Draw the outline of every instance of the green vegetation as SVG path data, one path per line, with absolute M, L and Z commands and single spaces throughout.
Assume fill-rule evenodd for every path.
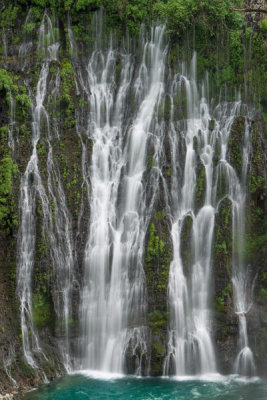
M 219 215 L 217 219 L 215 234 L 215 258 L 216 256 L 215 262 L 222 266 L 225 271 L 230 271 L 231 266 L 230 266 L 232 251 L 232 243 L 231 234 L 232 230 L 231 223 L 232 211 L 231 207 L 232 207 L 230 200 L 224 200 L 221 204 Z
M 245 129 L 245 121 L 244 117 L 237 117 L 234 121 L 229 139 L 228 145 L 230 162 L 239 176 L 240 177 L 241 176 L 242 168 L 242 162 L 243 162 L 242 158 L 243 140 Z
M 191 247 L 192 231 L 192 226 L 193 222 L 191 216 L 186 216 L 184 220 L 183 221 L 181 232 L 181 242 L 180 247 L 181 257 L 183 265 L 184 273 L 187 276 L 189 276 L 191 263 L 192 263 L 193 253 L 193 251 Z
M 257 257 L 264 248 L 266 248 L 267 240 L 267 233 L 260 234 L 259 232 L 254 232 L 256 233 L 250 233 L 245 236 L 244 251 L 244 257 L 247 262 L 251 262 L 254 258 L 258 258 Z M 261 217 L 260 217 L 258 222 L 262 224 L 264 227 L 264 224 Z
M 164 231 L 159 235 L 153 222 L 151 222 L 149 229 L 149 234 L 146 253 L 145 264 L 145 268 L 147 275 L 147 279 L 148 283 L 149 291 L 166 292 L 168 283 L 169 265 L 170 265 L 172 253 L 166 241 L 166 236 Z M 156 215 L 158 222 L 164 223 L 165 216 L 162 211 L 158 211 Z
M 204 200 L 206 184 L 206 177 L 205 168 L 202 163 L 199 168 L 198 170 L 196 182 L 196 194 L 195 198 L 196 203 L 196 207 L 199 208 L 204 204 Z
M 23 94 L 18 94 L 15 99 L 16 99 L 16 106 L 18 107 L 16 111 L 18 114 L 18 112 L 24 117 L 26 117 L 28 115 L 29 109 L 31 104 L 29 96 L 27 94 L 21 93 Z
M 153 345 L 153 350 L 156 355 L 156 356 L 161 357 L 164 355 L 165 351 L 165 346 L 163 344 L 159 344 L 154 342 Z
M 68 59 L 64 58 L 61 63 L 61 69 L 60 73 L 61 79 L 61 88 L 60 109 L 64 112 L 65 116 L 64 122 L 65 128 L 73 128 L 75 125 L 74 112 L 74 107 L 73 94 L 74 87 L 73 68 Z
M 259 276 L 259 297 L 260 301 L 262 304 L 266 304 L 267 300 L 267 271 L 261 270 Z M 265 245 L 267 242 L 267 236 L 265 239 Z
M 156 310 L 148 314 L 148 325 L 151 329 L 154 334 L 158 334 L 159 330 L 162 329 L 166 329 L 169 317 L 169 313 L 167 312 Z
M 33 321 L 35 326 L 40 329 L 43 328 L 48 325 L 51 320 L 52 315 L 51 310 L 51 303 L 46 300 L 45 296 L 41 293 L 35 293 L 33 297 Z
M 13 80 L 9 72 L 4 69 L 0 69 L 0 93 L 2 90 L 5 94 L 6 99 L 9 100 L 9 92 L 16 94 L 18 93 L 18 88 L 17 86 L 13 84 Z
M 165 216 L 164 212 L 162 211 L 157 211 L 156 215 L 157 219 L 158 220 L 162 220 Z
M 197 51 L 197 73 L 199 78 L 203 77 L 208 69 L 212 84 L 211 89 L 217 93 L 225 84 L 232 89 L 228 91 L 230 100 L 235 92 L 235 88 L 241 89 L 249 102 L 256 102 L 266 109 L 267 99 L 267 87 L 266 52 L 264 42 L 266 38 L 267 26 L 266 20 L 263 20 L 258 30 L 247 27 L 243 15 L 231 9 L 241 7 L 242 0 L 120 0 L 15 0 L 11 2 L 4 0 L 5 8 L 1 16 L 1 26 L 16 29 L 15 22 L 18 16 L 26 13 L 27 7 L 31 7 L 35 22 L 30 21 L 24 30 L 30 32 L 42 18 L 44 9 L 48 9 L 58 17 L 62 26 L 66 27 L 66 12 L 70 13 L 74 35 L 77 40 L 91 42 L 91 36 L 89 32 L 88 25 L 94 11 L 101 7 L 106 11 L 105 26 L 109 29 L 115 30 L 120 37 L 127 29 L 132 36 L 139 34 L 141 23 L 150 26 L 153 19 L 166 24 L 166 31 L 170 40 L 170 51 L 169 55 L 171 63 L 177 63 L 179 50 L 183 50 L 183 55 L 188 60 L 192 55 L 192 51 L 188 47 L 188 39 L 193 44 L 193 48 Z M 169 112 L 169 103 L 167 97 L 163 115 L 167 116 Z M 65 92 L 65 100 L 69 100 Z
M 154 223 L 152 222 L 150 226 L 149 233 L 149 239 L 148 243 L 147 248 L 146 262 L 149 263 L 153 261 L 157 256 L 158 258 L 159 248 L 159 238 L 156 234 L 156 231 Z
M 266 289 L 262 287 L 260 289 L 260 294 L 261 300 L 263 303 L 267 303 L 267 289 Z
M 230 6 L 237 2 L 226 0 L 212 0 L 208 1 L 202 0 L 168 0 L 167 2 L 159 1 L 156 2 L 154 8 L 155 12 L 157 12 L 159 16 L 164 16 L 168 21 L 168 25 L 171 32 L 179 36 L 185 33 L 189 28 L 194 26 L 198 33 L 202 33 L 206 32 L 211 35 L 215 36 L 219 25 L 229 26 L 231 24 L 236 24 L 236 19 L 241 20 L 234 12 L 230 11 Z
M 264 19 L 261 24 L 260 27 L 262 33 L 266 36 L 267 34 L 267 19 Z
M 44 260 L 49 260 L 49 240 L 47 236 L 42 233 L 44 232 L 40 232 L 37 236 L 36 245 L 36 255 L 35 259 L 34 280 L 34 292 L 32 301 L 33 309 L 33 321 L 35 326 L 39 329 L 41 329 L 51 324 L 52 322 L 52 311 L 53 303 L 51 298 L 50 287 L 49 287 L 52 275 L 51 265 L 48 261 L 48 267 L 44 265 Z M 42 218 L 41 200 L 37 199 L 37 212 L 38 218 Z
M 256 193 L 257 190 L 262 188 L 264 184 L 264 179 L 261 175 L 257 176 L 252 175 L 251 178 L 249 186 L 250 186 L 250 193 L 252 194 Z
M 229 282 L 226 287 L 222 290 L 220 294 L 216 296 L 215 301 L 215 307 L 218 312 L 226 312 L 226 304 L 227 296 L 231 293 L 232 289 L 232 284 L 233 283 Z
M 17 216 L 15 212 L 15 208 L 14 201 L 12 197 L 12 179 L 17 173 L 17 165 L 13 161 L 10 155 L 6 154 L 0 162 L 0 228 L 5 229 L 8 234 L 11 233 L 13 227 L 18 225 L 18 221 Z
M 10 2 L 6 1 L 6 3 L 7 7 L 3 10 L 2 8 L 1 11 L 1 16 L 0 23 L 0 27 L 5 28 L 15 26 L 20 9 L 17 5 L 15 5 L 9 4 L 13 2 Z

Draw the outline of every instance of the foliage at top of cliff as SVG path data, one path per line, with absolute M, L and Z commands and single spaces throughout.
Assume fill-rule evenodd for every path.
M 174 50 L 170 57 L 170 63 L 177 63 L 177 46 L 182 47 L 184 59 L 190 58 L 192 54 L 192 46 L 197 52 L 198 78 L 202 78 L 208 70 L 216 92 L 226 87 L 244 92 L 248 102 L 260 103 L 264 112 L 267 107 L 267 71 L 266 46 L 267 32 L 265 20 L 258 26 L 247 27 L 244 15 L 232 10 L 242 6 L 242 0 L 4 0 L 1 11 L 0 28 L 11 28 L 19 32 L 14 37 L 18 44 L 21 39 L 21 32 L 31 33 L 38 25 L 46 9 L 58 19 L 62 44 L 66 43 L 64 36 L 69 21 L 76 41 L 90 41 L 90 35 L 88 29 L 93 12 L 101 7 L 105 10 L 105 28 L 114 30 L 118 36 L 123 35 L 126 31 L 130 32 L 131 38 L 139 33 L 141 24 L 145 23 L 148 27 L 154 20 L 166 23 L 166 31 L 171 44 Z M 24 20 L 30 7 L 34 18 L 23 27 Z
M 236 6 L 240 6 L 241 0 L 12 0 L 13 5 L 23 7 L 23 9 L 31 7 L 42 9 L 55 9 L 59 15 L 64 15 L 68 12 L 73 16 L 81 15 L 81 13 L 91 11 L 96 9 L 102 7 L 108 12 L 110 25 L 126 27 L 133 33 L 138 31 L 141 22 L 148 22 L 152 19 L 156 18 L 167 21 L 170 31 L 181 36 L 190 26 L 198 26 L 214 35 L 219 23 L 229 27 L 236 23 L 240 23 L 240 15 L 232 11 L 231 7 Z M 6 7 L 11 4 L 10 0 L 4 0 Z M 17 11 L 13 9 L 13 13 Z

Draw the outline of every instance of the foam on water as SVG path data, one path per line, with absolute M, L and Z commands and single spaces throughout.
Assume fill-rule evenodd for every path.
M 87 369 L 85 370 L 78 370 L 71 373 L 70 375 L 82 375 L 93 379 L 102 380 L 110 380 L 126 378 L 124 374 L 114 373 L 96 370 Z

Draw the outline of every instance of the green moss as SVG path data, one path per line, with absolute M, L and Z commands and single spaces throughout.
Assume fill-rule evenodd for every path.
M 33 319 L 34 325 L 39 329 L 49 326 L 53 323 L 53 310 L 50 285 L 52 277 L 52 265 L 49 261 L 49 238 L 41 231 L 37 231 L 34 274 L 33 296 L 32 301 Z M 41 205 L 41 200 L 37 200 L 37 217 L 38 215 L 37 226 L 40 230 L 42 214 Z
M 15 25 L 18 18 L 18 14 L 20 10 L 20 8 L 16 5 L 9 4 L 8 7 L 5 8 L 1 10 L 1 16 L 0 27 L 6 28 L 11 27 L 12 27 Z
M 161 344 L 157 343 L 153 343 L 153 346 L 152 344 L 154 354 L 156 357 L 160 357 L 160 358 L 164 355 L 165 351 L 165 346 Z
M 215 291 L 215 296 L 214 307 L 217 311 L 217 323 L 223 319 L 227 310 L 227 305 L 231 303 L 232 299 L 231 295 L 232 285 L 231 287 L 232 265 L 232 212 L 230 200 L 224 199 L 220 204 L 219 212 L 216 216 L 215 225 L 215 238 L 213 247 L 214 255 L 214 259 Z
M 74 105 L 74 97 L 75 93 L 74 88 L 74 83 L 73 68 L 71 64 L 67 58 L 64 58 L 61 63 L 61 68 L 60 72 L 61 80 L 61 91 L 60 104 L 60 108 L 62 112 L 62 118 L 64 115 L 64 125 L 65 129 L 69 129 L 74 127 L 76 122 L 75 120 Z
M 160 290 L 165 290 L 167 289 L 168 281 L 169 269 L 169 265 L 166 265 L 162 264 L 161 267 L 161 271 L 159 276 L 158 283 L 156 286 L 157 289 Z M 163 241 L 162 243 L 164 243 Z
M 13 83 L 13 82 L 8 72 L 4 69 L 0 69 L 0 90 L 6 89 L 4 90 L 8 91 L 9 90 Z
M 18 218 L 15 212 L 15 205 L 14 200 L 12 196 L 12 183 L 13 177 L 15 177 L 18 169 L 16 165 L 9 154 L 6 154 L 0 162 L 0 227 L 5 229 L 8 234 L 12 231 L 12 229 L 18 225 Z
M 267 19 L 264 19 L 261 23 L 260 27 L 261 31 L 264 35 L 267 35 Z
M 169 177 L 171 176 L 171 168 L 168 168 L 166 171 L 166 176 Z
M 266 289 L 262 287 L 260 289 L 260 298 L 263 303 L 267 303 L 267 289 Z
M 230 270 L 230 264 L 232 248 L 231 229 L 230 224 L 231 214 L 232 216 L 231 203 L 228 201 L 224 201 L 221 206 L 220 213 L 220 218 L 216 225 L 215 253 L 216 260 L 224 265 L 225 270 Z
M 164 108 L 164 118 L 166 122 L 168 122 L 170 118 L 171 106 L 171 102 L 169 96 L 167 96 L 165 97 Z
M 253 194 L 257 192 L 258 190 L 263 188 L 264 184 L 264 178 L 262 176 L 258 175 L 259 176 L 252 175 L 249 183 L 250 193 Z
M 184 219 L 181 231 L 181 243 L 180 247 L 181 257 L 184 269 L 184 273 L 187 277 L 189 275 L 190 267 L 192 261 L 192 257 L 193 253 L 191 246 L 192 230 L 192 226 L 193 222 L 191 217 L 189 216 L 188 216 Z
M 196 184 L 196 190 L 195 199 L 197 208 L 198 208 L 203 204 L 204 200 L 205 190 L 206 184 L 206 180 L 205 167 L 201 164 L 200 168 L 197 175 Z
M 52 315 L 51 308 L 51 304 L 50 304 L 42 293 L 35 293 L 33 296 L 33 301 L 32 299 L 33 307 L 33 321 L 35 326 L 39 329 L 41 329 L 47 326 L 51 321 Z
M 215 120 L 210 120 L 209 123 L 209 130 L 212 130 L 210 131 L 214 130 L 215 126 Z
M 169 267 L 171 260 L 172 253 L 166 241 L 166 237 L 163 231 L 159 237 L 154 224 L 152 221 L 149 228 L 149 234 L 146 253 L 145 264 L 145 268 L 147 276 L 148 287 L 150 291 L 163 292 L 167 290 L 168 281 Z M 157 217 L 159 221 L 164 221 L 165 216 L 164 216 L 162 211 L 158 211 Z
M 0 68 L 0 93 L 2 90 L 5 94 L 5 98 L 8 103 L 10 103 L 10 94 L 11 92 L 14 96 L 15 95 L 18 93 L 18 87 L 13 83 L 13 79 L 8 71 Z
M 73 68 L 70 62 L 67 58 L 64 58 L 61 63 L 61 70 L 60 74 L 62 78 L 71 79 L 70 77 L 73 75 Z M 71 85 L 72 85 L 72 81 L 70 80 L 67 82 Z
M 41 155 L 45 155 L 46 153 L 46 146 L 44 142 L 40 142 L 40 140 L 37 145 L 37 151 L 39 156 Z
M 226 312 L 226 302 L 228 294 L 231 293 L 232 289 L 232 284 L 233 283 L 229 282 L 226 287 L 222 290 L 220 294 L 216 296 L 215 301 L 215 307 L 218 312 Z
M 31 104 L 29 96 L 24 93 L 20 94 L 18 94 L 15 99 L 16 99 L 16 113 L 20 113 L 23 117 L 26 117 L 28 115 Z
M 146 261 L 147 263 L 151 263 L 155 258 L 157 258 L 159 251 L 159 239 L 157 235 L 156 236 L 156 231 L 154 223 L 153 222 L 150 224 L 149 233 L 149 238 L 147 246 Z
M 146 160 L 147 170 L 150 171 L 151 171 L 151 170 L 154 166 L 154 157 L 153 150 L 150 150 L 147 155 Z
M 41 217 L 43 216 L 43 214 L 41 200 L 38 199 L 37 201 L 37 205 L 36 210 L 38 216 Z
M 160 329 L 166 329 L 168 323 L 169 315 L 169 314 L 170 313 L 157 310 L 154 311 L 148 314 L 148 325 L 151 329 L 154 334 L 158 334 Z
M 243 250 L 245 259 L 247 262 L 252 261 L 255 257 L 255 255 L 259 254 L 262 249 L 267 245 L 267 233 L 262 234 L 258 233 L 250 233 L 245 236 L 244 246 Z M 259 222 L 263 223 L 260 217 Z
M 70 316 L 67 321 L 65 320 L 58 321 L 60 322 L 58 323 L 60 328 L 63 328 L 67 325 L 69 328 L 73 327 L 74 323 L 75 325 L 75 322 Z
M 265 270 L 261 270 L 259 274 L 259 299 L 262 304 L 266 304 L 267 302 L 267 271 Z
M 156 214 L 157 220 L 162 220 L 165 216 L 164 212 L 162 211 L 157 211 Z

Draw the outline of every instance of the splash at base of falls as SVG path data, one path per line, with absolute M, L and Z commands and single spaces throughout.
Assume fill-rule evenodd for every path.
M 235 366 L 235 372 L 241 375 L 242 376 L 254 376 L 256 372 L 256 370 L 253 353 L 249 347 L 244 347 L 238 354 Z

